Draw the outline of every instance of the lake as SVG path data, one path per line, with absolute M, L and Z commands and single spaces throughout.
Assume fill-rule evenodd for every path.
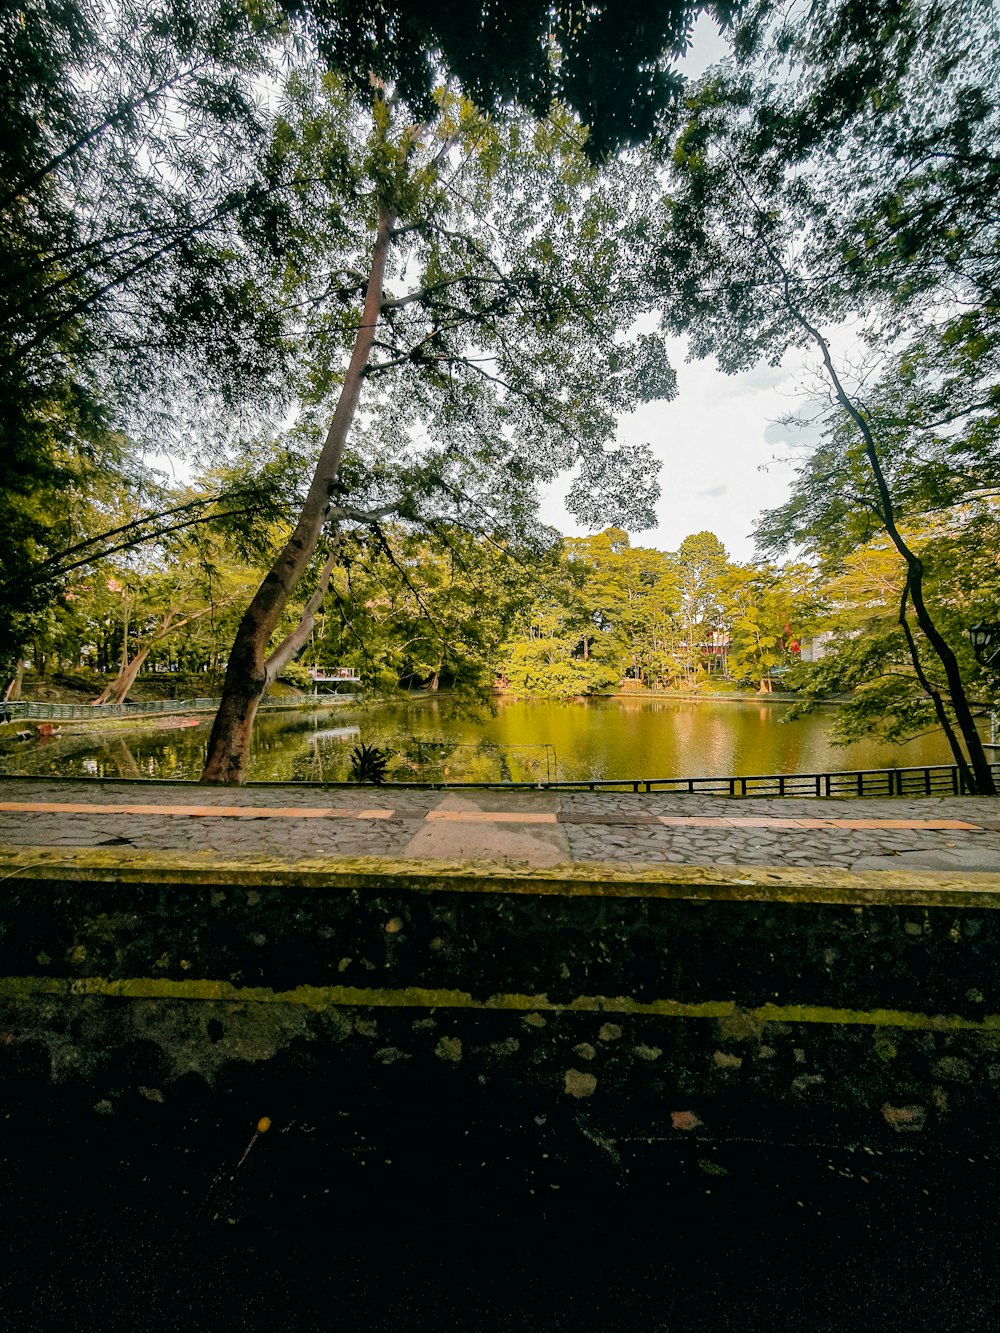
M 836 748 L 827 738 L 831 709 L 786 724 L 788 706 L 779 702 L 650 699 L 628 696 L 582 702 L 494 700 L 469 709 L 448 698 L 423 697 L 385 704 L 352 703 L 262 714 L 257 723 L 248 780 L 329 781 L 346 779 L 352 746 L 363 740 L 394 751 L 389 773 L 397 781 L 532 781 L 638 777 L 649 778 L 808 772 L 950 763 L 951 755 L 941 733 L 929 733 L 900 747 L 869 741 Z M 160 719 L 141 725 L 68 733 L 26 744 L 0 757 L 0 773 L 100 777 L 193 779 L 199 777 L 211 718 L 187 726 L 179 719 Z

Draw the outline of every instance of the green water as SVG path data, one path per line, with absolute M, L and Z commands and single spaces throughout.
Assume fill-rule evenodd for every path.
M 943 736 L 934 732 L 899 747 L 868 741 L 842 748 L 831 745 L 826 734 L 832 715 L 829 711 L 784 724 L 787 707 L 779 703 L 654 700 L 628 697 L 585 702 L 496 700 L 470 711 L 445 698 L 365 706 L 352 704 L 262 715 L 257 725 L 248 775 L 249 780 L 339 781 L 347 777 L 350 752 L 359 739 L 394 751 L 389 774 L 397 780 L 537 781 L 635 777 L 647 778 L 811 772 L 952 762 Z M 211 719 L 189 726 L 151 726 L 65 734 L 31 743 L 0 756 L 0 773 L 127 778 L 198 778 Z

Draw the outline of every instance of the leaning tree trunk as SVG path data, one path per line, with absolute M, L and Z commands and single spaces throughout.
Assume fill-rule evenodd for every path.
M 25 666 L 24 658 L 18 658 L 15 671 L 4 692 L 3 702 L 12 702 L 20 699 Z
M 115 705 L 124 703 L 153 645 L 149 643 L 122 666 L 116 677 L 93 702 L 92 706 Z
M 233 598 L 225 598 L 179 619 L 175 619 L 175 613 L 171 611 L 165 613 L 156 632 L 130 661 L 124 660 L 117 676 L 94 701 L 93 705 L 124 703 L 144 663 L 152 649 L 178 630 L 228 604 Z
M 907 587 L 918 625 L 939 661 L 944 672 L 948 695 L 958 732 L 965 746 L 964 754 L 954 728 L 949 725 L 941 704 L 940 694 L 922 680 L 925 690 L 929 693 L 958 767 L 966 776 L 965 780 L 973 794 L 996 795 L 996 788 L 990 762 L 986 754 L 965 689 L 957 657 L 932 618 L 923 593 L 923 563 L 904 538 L 896 523 L 895 508 L 870 427 L 841 386 L 824 342 L 822 349 L 839 400 L 859 427 L 880 501 L 882 520 L 890 539 L 907 566 Z M 904 600 L 900 621 L 915 665 L 917 665 L 916 649 L 906 621 Z
M 222 696 L 209 741 L 202 782 L 208 784 L 241 783 L 244 779 L 253 724 L 260 701 L 267 688 L 308 638 L 332 571 L 332 557 L 298 627 L 268 656 L 268 645 L 292 594 L 308 568 L 323 531 L 349 430 L 354 418 L 380 312 L 386 262 L 395 217 L 381 204 L 362 317 L 340 395 L 297 525 L 254 596 L 240 624 L 229 658 Z
M 786 308 L 817 345 L 837 401 L 859 430 L 879 498 L 880 516 L 890 539 L 907 566 L 907 589 L 917 623 L 944 671 L 948 697 L 956 727 L 947 726 L 940 694 L 925 684 L 945 731 L 957 765 L 973 794 L 996 795 L 997 791 L 990 762 L 986 754 L 965 689 L 957 657 L 937 626 L 926 604 L 923 591 L 923 562 L 909 546 L 898 527 L 894 502 L 882 467 L 878 448 L 868 420 L 845 389 L 835 368 L 829 346 L 822 333 L 809 322 L 791 299 L 789 275 L 779 260 L 770 252 L 783 278 Z M 916 650 L 906 620 L 904 599 L 900 621 L 912 656 Z

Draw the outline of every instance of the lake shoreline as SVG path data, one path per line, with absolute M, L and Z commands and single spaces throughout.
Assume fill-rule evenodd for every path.
M 772 696 L 756 698 L 624 694 L 581 701 L 503 697 L 467 708 L 460 697 L 426 691 L 386 700 L 325 697 L 276 702 L 258 718 L 247 777 L 252 781 L 344 781 L 349 777 L 351 748 L 361 741 L 390 753 L 392 779 L 399 781 L 514 783 L 577 782 L 835 772 L 942 764 L 949 759 L 939 737 L 921 737 L 902 747 L 866 740 L 842 748 L 829 741 L 829 709 L 785 723 L 790 701 Z M 19 740 L 12 724 L 0 742 L 0 772 L 43 777 L 55 774 L 112 778 L 197 778 L 202 771 L 210 714 L 181 713 L 168 720 L 163 715 L 55 720 L 31 729 L 35 736 Z

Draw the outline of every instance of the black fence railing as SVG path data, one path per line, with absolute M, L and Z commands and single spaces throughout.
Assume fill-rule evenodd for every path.
M 386 784 L 438 788 L 464 787 L 566 790 L 696 793 L 732 797 L 883 797 L 969 794 L 970 789 L 961 770 L 954 764 L 831 772 L 814 774 L 786 774 L 544 781 L 534 782 L 432 782 Z M 1000 767 L 1000 763 L 991 765 L 994 780 L 1000 788 Z
M 710 794 L 734 797 L 834 797 L 838 796 L 889 797 L 912 795 L 967 795 L 969 788 L 962 772 L 955 764 L 831 772 L 815 774 L 786 774 L 650 779 L 632 780 L 618 785 L 601 782 L 545 784 L 554 787 L 570 787 L 597 790 L 614 785 L 637 792 L 665 791 Z M 995 781 L 1000 785 L 1000 763 L 991 766 Z

